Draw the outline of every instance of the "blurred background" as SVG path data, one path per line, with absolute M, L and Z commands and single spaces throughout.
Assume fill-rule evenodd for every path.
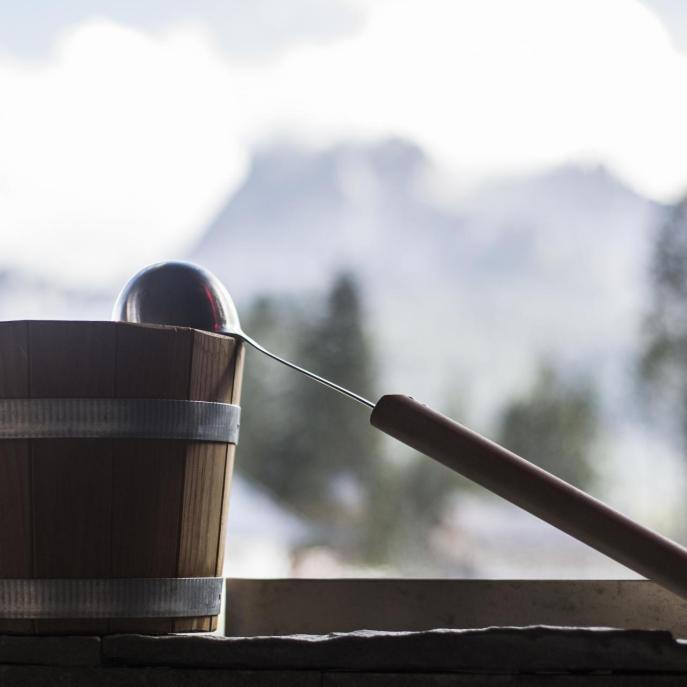
M 148 0 L 144 3 L 108 0 L 0 3 L 0 318 L 108 319 L 117 291 L 131 274 L 152 261 L 190 258 L 217 273 L 234 297 L 245 329 L 269 348 L 374 400 L 384 393 L 409 393 L 683 543 L 687 543 L 687 177 L 687 4 L 678 0 L 258 0 Z M 369 412 L 250 351 L 247 357 L 241 441 L 231 500 L 226 575 L 239 576 L 627 577 L 631 572 L 369 428 Z

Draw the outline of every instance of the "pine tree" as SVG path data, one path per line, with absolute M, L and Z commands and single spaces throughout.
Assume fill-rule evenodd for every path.
M 289 448 L 294 424 L 298 423 L 293 405 L 290 401 L 297 382 L 298 373 L 292 371 L 247 346 L 241 402 L 241 422 L 240 445 L 236 467 L 242 474 L 259 483 L 275 496 L 288 502 L 284 495 L 294 470 Z M 246 330 L 269 349 L 287 358 L 294 357 L 295 340 L 302 324 L 300 312 L 294 303 L 289 299 L 262 296 L 257 299 L 248 310 L 243 324 Z
M 664 222 L 660 228 L 654 245 L 650 275 L 651 305 L 644 323 L 644 342 L 639 368 L 642 392 L 650 392 L 644 395 L 661 411 L 657 418 L 680 441 L 683 455 L 687 452 L 687 196 L 670 210 Z M 684 541 L 687 536 L 687 526 L 685 522 L 685 505 L 683 500 L 681 525 L 675 525 L 675 535 Z M 687 462 L 683 460 L 675 475 L 684 490 L 687 483 Z
M 396 553 L 394 549 L 400 541 L 424 542 L 428 529 L 436 523 L 456 482 L 447 478 L 446 469 L 416 455 L 410 460 L 388 460 L 382 450 L 380 433 L 369 425 L 369 409 L 249 350 L 244 379 L 241 437 L 238 469 L 267 488 L 278 501 L 309 519 L 318 528 L 320 541 L 337 550 L 348 560 L 375 564 L 387 562 Z M 350 273 L 336 276 L 323 306 L 312 305 L 306 312 L 289 301 L 261 298 L 250 309 L 245 329 L 277 353 L 373 401 L 377 399 L 374 355 L 364 327 L 364 310 L 357 282 Z
M 544 365 L 540 369 L 536 380 L 529 393 L 510 402 L 503 411 L 496 440 L 510 450 L 580 488 L 587 489 L 593 484 L 595 473 L 593 462 L 593 447 L 599 428 L 599 421 L 595 395 L 589 383 L 565 383 L 550 365 Z
M 668 397 L 672 408 L 676 408 L 683 438 L 687 443 L 687 197 L 673 208 L 659 232 L 655 243 L 651 271 L 651 285 L 652 305 L 645 323 L 645 339 L 640 368 L 643 380 L 648 383 L 648 387 Z
M 362 406 L 260 355 L 249 351 L 244 382 L 241 437 L 240 470 L 267 488 L 278 500 L 320 525 L 345 529 L 364 521 L 368 499 L 370 466 L 378 456 L 377 432 L 369 426 L 369 412 Z M 269 348 L 327 378 L 368 397 L 374 397 L 374 375 L 371 348 L 364 333 L 362 305 L 357 285 L 352 275 L 344 274 L 336 278 L 323 308 L 313 308 L 306 317 L 291 304 L 264 297 L 255 303 L 246 320 L 246 329 Z
M 292 400 L 302 414 L 301 430 L 293 439 L 293 456 L 301 476 L 297 490 L 290 495 L 298 501 L 301 509 L 322 522 L 334 525 L 360 520 L 365 512 L 371 466 L 378 457 L 378 433 L 369 426 L 369 411 L 353 401 L 308 380 L 302 380 Z M 364 315 L 358 286 L 352 274 L 342 274 L 335 278 L 328 297 L 324 314 L 309 327 L 304 328 L 298 359 L 315 372 L 365 397 L 375 398 L 374 363 L 370 345 L 364 330 Z

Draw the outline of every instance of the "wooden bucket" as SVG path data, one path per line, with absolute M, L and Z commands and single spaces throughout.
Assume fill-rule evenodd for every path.
M 222 575 L 224 527 L 235 447 L 232 443 L 164 438 L 1 438 L 0 443 L 0 588 L 16 579 L 65 584 L 77 589 L 88 582 L 96 593 L 98 584 L 155 585 L 161 580 L 177 584 L 176 578 L 216 578 Z M 187 328 L 106 322 L 18 321 L 0 323 L 0 399 L 161 399 L 239 403 L 244 345 L 230 338 Z M 159 633 L 214 630 L 217 615 L 170 617 L 139 617 L 136 607 L 128 617 L 100 617 L 79 611 L 76 617 L 29 619 L 0 617 L 0 633 L 49 634 Z M 175 403 L 175 407 L 224 407 L 219 405 Z

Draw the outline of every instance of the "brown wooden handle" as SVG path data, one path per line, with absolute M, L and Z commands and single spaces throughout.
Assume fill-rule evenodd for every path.
M 409 397 L 400 395 L 386 395 L 379 400 L 371 414 L 371 425 L 443 464 L 633 570 L 655 581 L 687 600 L 687 549 L 651 530 L 642 526 L 580 490 L 520 457 Z

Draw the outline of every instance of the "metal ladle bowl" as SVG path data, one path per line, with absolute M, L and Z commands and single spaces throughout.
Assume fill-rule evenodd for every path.
M 127 282 L 118 296 L 113 310 L 112 319 L 119 321 L 189 327 L 239 338 L 263 354 L 368 407 L 374 408 L 374 403 L 357 394 L 314 373 L 272 353 L 242 331 L 237 311 L 232 299 L 224 286 L 212 273 L 192 263 L 181 261 L 170 261 L 155 264 L 141 270 Z
M 223 284 L 209 271 L 187 262 L 171 261 L 151 265 L 141 270 L 129 279 L 121 291 L 114 306 L 112 320 L 188 327 L 217 333 L 240 330 L 240 322 L 234 303 Z

